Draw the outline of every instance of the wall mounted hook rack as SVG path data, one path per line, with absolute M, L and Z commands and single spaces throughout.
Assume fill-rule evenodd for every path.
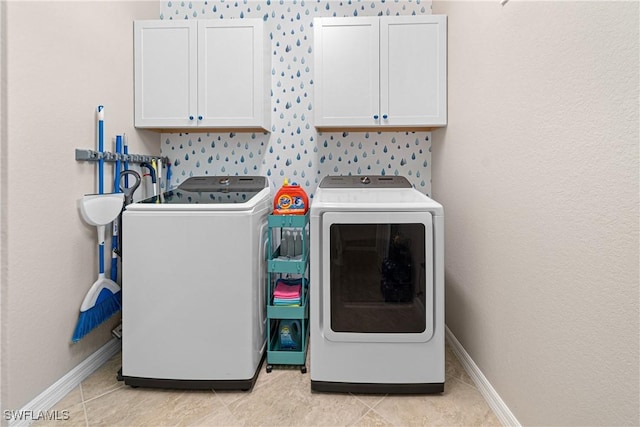
M 136 154 L 125 154 L 109 152 L 99 152 L 94 150 L 84 149 L 75 149 L 75 161 L 98 161 L 101 159 L 107 162 L 126 161 L 130 163 L 150 163 L 154 160 L 161 160 L 163 164 L 167 164 L 169 161 L 168 157 Z

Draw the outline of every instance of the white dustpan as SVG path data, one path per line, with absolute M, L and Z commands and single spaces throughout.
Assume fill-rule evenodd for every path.
M 87 333 L 120 309 L 120 286 L 112 280 L 106 278 L 104 272 L 104 249 L 106 230 L 106 225 L 115 220 L 122 210 L 124 203 L 124 193 L 109 194 L 85 195 L 79 202 L 81 213 L 86 222 L 97 227 L 99 254 L 99 274 L 97 279 L 93 284 L 83 300 L 80 310 L 80 317 L 72 341 L 76 342 Z
M 98 194 L 86 195 L 79 201 L 81 213 L 84 219 L 88 224 L 96 226 L 104 226 L 110 223 L 116 219 L 123 208 L 124 200 L 124 193 L 113 193 L 111 194 Z

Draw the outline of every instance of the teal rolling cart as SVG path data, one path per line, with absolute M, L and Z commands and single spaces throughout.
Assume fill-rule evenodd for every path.
M 302 373 L 306 373 L 306 355 L 308 347 L 309 295 L 308 289 L 309 245 L 309 213 L 303 215 L 269 215 L 268 249 L 267 302 L 267 326 L 266 330 L 268 339 L 266 372 L 271 372 L 274 365 L 299 365 Z M 290 289 L 286 286 L 300 284 L 300 296 L 290 301 L 279 298 L 280 293 L 275 290 L 280 283 L 279 289 Z

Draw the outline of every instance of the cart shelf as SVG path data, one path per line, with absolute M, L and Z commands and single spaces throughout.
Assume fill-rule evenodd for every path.
M 268 262 L 268 272 L 273 272 L 299 274 L 304 274 L 307 268 L 308 262 L 308 247 L 302 255 L 300 259 L 288 259 L 280 256 L 280 247 L 272 255 Z
M 267 317 L 271 318 L 284 319 L 304 319 L 308 318 L 308 296 L 307 300 L 304 305 L 300 306 L 289 306 L 271 305 L 271 304 L 267 306 Z

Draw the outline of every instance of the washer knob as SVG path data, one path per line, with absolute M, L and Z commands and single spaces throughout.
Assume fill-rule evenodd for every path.
M 223 185 L 229 185 L 230 180 L 229 179 L 228 177 L 224 177 L 219 180 L 219 183 Z
M 367 176 L 365 176 L 360 179 L 360 180 L 362 184 L 370 184 L 371 181 L 369 177 Z

